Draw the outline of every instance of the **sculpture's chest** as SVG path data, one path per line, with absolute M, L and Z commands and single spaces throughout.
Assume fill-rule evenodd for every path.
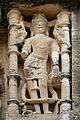
M 43 49 L 47 49 L 51 46 L 52 42 L 52 40 L 45 37 L 46 38 L 42 37 L 44 38 L 40 37 L 42 38 L 39 37 L 37 38 L 36 38 L 32 40 L 32 44 L 33 48 Z

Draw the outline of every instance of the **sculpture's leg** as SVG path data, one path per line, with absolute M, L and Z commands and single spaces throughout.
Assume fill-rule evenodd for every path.
M 50 83 L 49 86 L 49 90 L 52 96 L 52 98 L 57 99 L 58 99 L 58 97 L 57 93 L 54 89 L 52 85 L 52 83 Z
M 52 82 L 47 83 L 49 84 L 49 90 L 52 96 L 52 98 L 57 99 L 58 99 L 58 97 L 57 92 L 53 89 Z M 54 111 L 54 115 L 57 115 L 58 113 L 58 101 L 55 105 Z
M 58 106 L 59 102 L 57 101 L 56 105 L 55 103 L 54 112 L 55 117 L 59 112 L 59 107 Z
M 36 80 L 34 84 L 34 81 L 30 80 L 26 82 L 28 83 L 28 88 L 30 95 L 30 97 L 33 99 L 38 99 L 37 90 L 36 91 L 37 84 Z M 40 108 L 41 107 L 37 104 L 33 106 L 35 106 L 36 113 L 41 113 Z
M 47 85 L 47 79 L 44 78 L 42 79 L 37 80 L 39 81 L 40 94 L 41 99 L 42 98 L 48 98 L 48 94 Z M 52 113 L 49 111 L 49 107 L 48 103 L 43 103 L 43 112 L 46 113 Z

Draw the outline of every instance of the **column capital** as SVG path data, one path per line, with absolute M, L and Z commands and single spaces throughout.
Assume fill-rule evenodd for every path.
M 9 11 L 7 15 L 8 21 L 9 21 L 9 25 L 18 25 L 22 19 L 22 17 L 21 12 L 17 9 L 13 9 Z
M 19 101 L 18 100 L 14 98 L 10 98 L 7 102 L 9 106 L 12 102 L 13 103 L 19 105 Z
M 17 9 L 13 9 L 9 11 L 7 15 L 8 20 L 9 24 L 8 28 L 9 26 L 9 42 L 8 40 L 9 45 L 8 43 L 9 47 L 11 46 L 12 48 L 12 45 L 15 45 L 23 42 L 27 35 L 27 33 L 25 29 L 23 18 L 23 16 L 22 16 L 20 11 Z
M 70 15 L 71 13 L 67 11 L 61 11 L 57 16 L 57 20 L 58 18 L 57 23 L 57 24 L 62 27 L 67 26 L 70 24 Z
M 7 77 L 9 81 L 12 77 L 13 79 L 14 77 L 15 81 L 20 81 L 22 79 L 20 75 L 16 73 L 12 74 L 10 73 Z

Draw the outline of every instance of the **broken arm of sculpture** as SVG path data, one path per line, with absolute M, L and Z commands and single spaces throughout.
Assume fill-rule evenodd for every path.
M 28 37 L 28 39 L 25 39 L 25 44 L 23 46 L 21 55 L 24 60 L 28 57 L 31 52 L 31 41 Z

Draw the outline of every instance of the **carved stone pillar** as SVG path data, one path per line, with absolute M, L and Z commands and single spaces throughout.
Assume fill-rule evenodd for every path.
M 14 45 L 10 47 L 12 47 L 11 51 L 10 49 L 9 52 L 9 93 L 10 99 L 14 98 L 12 99 L 17 99 L 17 78 L 15 77 L 18 73 L 18 66 L 17 62 L 18 62 L 17 54 L 18 50 L 17 52 L 17 46 Z
M 62 77 L 61 92 L 61 98 L 63 102 L 61 104 L 60 109 L 61 113 L 63 111 L 69 110 L 71 107 L 71 106 L 68 100 L 70 100 L 70 78 L 69 80 L 70 74 L 70 61 L 69 50 L 68 50 L 70 47 L 70 35 L 68 34 L 70 34 L 69 30 L 69 26 L 70 22 L 69 23 L 70 13 L 66 11 L 61 12 L 57 17 L 58 19 L 59 28 L 60 26 L 63 32 L 63 37 L 61 43 L 61 69 Z
M 21 14 L 18 10 L 14 9 L 12 10 L 8 13 L 9 27 L 9 36 L 8 41 L 9 57 L 9 77 L 8 75 L 9 83 L 9 102 L 8 100 L 9 105 L 8 109 L 9 115 L 13 116 L 13 117 L 17 116 L 18 112 L 18 101 L 17 88 L 17 84 L 19 80 L 18 69 L 18 49 L 16 44 L 18 33 L 18 29 L 20 26 L 20 20 L 22 19 Z

